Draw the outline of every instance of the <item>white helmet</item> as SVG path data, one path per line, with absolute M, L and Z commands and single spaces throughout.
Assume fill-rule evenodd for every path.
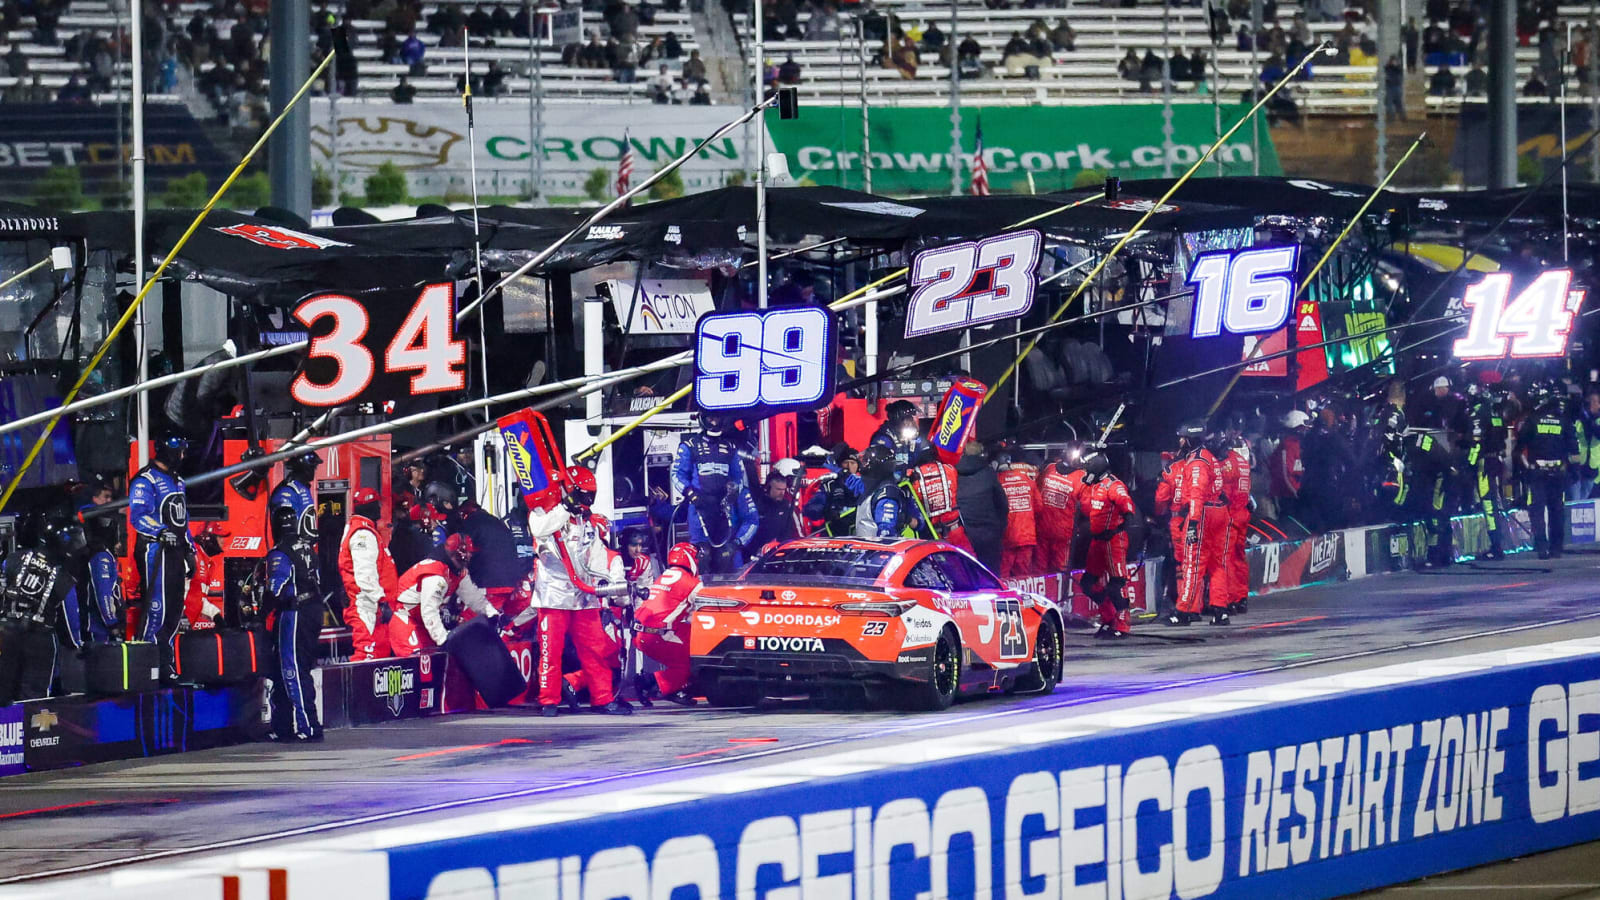
M 1290 429 L 1294 429 L 1307 426 L 1311 420 L 1310 416 L 1305 412 L 1298 410 L 1292 410 L 1283 417 L 1282 422 L 1283 426 Z
M 776 462 L 773 467 L 778 474 L 791 478 L 803 472 L 804 468 L 803 464 L 798 460 L 791 457 L 782 459 Z

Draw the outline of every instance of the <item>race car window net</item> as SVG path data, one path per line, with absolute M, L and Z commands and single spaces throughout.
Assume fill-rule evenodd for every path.
M 871 586 L 878 581 L 885 567 L 895 556 L 893 551 L 879 549 L 840 547 L 796 547 L 781 548 L 758 560 L 737 576 L 725 576 L 711 581 L 737 581 L 745 583 L 774 582 L 839 586 Z

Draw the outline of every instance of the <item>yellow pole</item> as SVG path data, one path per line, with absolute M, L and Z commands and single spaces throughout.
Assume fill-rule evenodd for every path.
M 63 398 L 61 406 L 66 406 L 73 401 L 106 355 L 120 333 L 133 318 L 149 292 L 214 207 L 259 151 L 295 105 L 299 102 L 335 58 L 331 52 L 316 68 L 227 178 L 219 187 L 145 283 L 128 308 L 111 330 L 76 382 Z M 0 496 L 0 512 L 4 510 L 63 414 L 59 411 L 45 426 L 11 481 Z
M 1047 323 L 1052 323 L 1059 319 L 1097 277 L 1104 268 L 1140 231 L 1154 214 L 1169 201 L 1177 192 L 1244 123 L 1248 121 L 1314 57 L 1330 45 L 1324 41 L 1298 63 L 1207 150 L 1193 164 L 1101 259 L 1074 291 L 1053 313 Z M 990 389 L 990 396 L 996 396 L 999 390 L 1009 379 L 1025 358 L 1035 349 L 1042 337 L 1037 335 L 1027 344 Z
M 574 456 L 574 462 L 581 462 L 597 455 L 611 444 L 667 408 L 692 393 L 692 383 L 680 389 L 596 444 Z M 829 305 L 829 310 L 838 310 L 850 302 L 866 294 L 873 289 L 907 274 L 910 268 L 903 267 L 847 294 Z M 1007 226 L 1007 230 L 1021 227 L 1102 198 L 1104 194 L 1098 193 L 1063 205 Z
M 1350 219 L 1338 237 L 1328 248 L 1300 285 L 1290 301 L 1291 315 L 1297 302 L 1339 246 L 1365 214 L 1372 204 L 1418 148 L 1426 136 L 1425 130 L 1416 139 L 1410 147 L 1391 169 Z M 1214 414 L 1234 388 L 1251 362 L 1261 353 L 1265 341 L 1257 341 L 1250 354 L 1242 362 L 1225 388 L 1207 411 L 1205 418 L 1209 419 Z
M 3 290 L 43 267 L 51 261 L 48 257 L 30 266 L 13 276 L 0 283 L 0 290 Z

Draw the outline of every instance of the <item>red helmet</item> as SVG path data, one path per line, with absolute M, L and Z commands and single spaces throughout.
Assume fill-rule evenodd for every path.
M 565 477 L 569 486 L 566 500 L 569 508 L 579 508 L 585 512 L 593 505 L 597 491 L 597 484 L 593 471 L 583 466 L 573 465 L 565 469 Z
M 352 493 L 351 500 L 351 505 L 356 506 L 377 503 L 379 499 L 377 492 L 370 488 L 362 487 L 357 489 Z
M 698 576 L 699 558 L 699 550 L 695 545 L 685 542 L 681 542 L 672 546 L 667 552 L 667 566 L 672 567 L 677 567 L 687 570 L 692 574 Z
M 457 533 L 447 537 L 443 545 L 446 552 L 457 560 L 459 564 L 463 564 L 471 558 L 476 549 L 471 537 L 463 533 Z
M 219 538 L 228 536 L 229 531 L 225 523 L 221 521 L 211 521 L 205 525 L 201 533 L 211 535 Z

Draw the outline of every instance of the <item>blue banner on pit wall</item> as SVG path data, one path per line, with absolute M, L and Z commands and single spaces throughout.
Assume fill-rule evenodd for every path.
M 900 900 L 915 897 L 1309 898 L 1340 895 L 1600 837 L 1600 680 L 1600 657 L 1590 655 L 1301 701 L 854 776 L 711 797 L 693 802 L 388 850 L 391 897 L 463 900 L 713 898 Z

